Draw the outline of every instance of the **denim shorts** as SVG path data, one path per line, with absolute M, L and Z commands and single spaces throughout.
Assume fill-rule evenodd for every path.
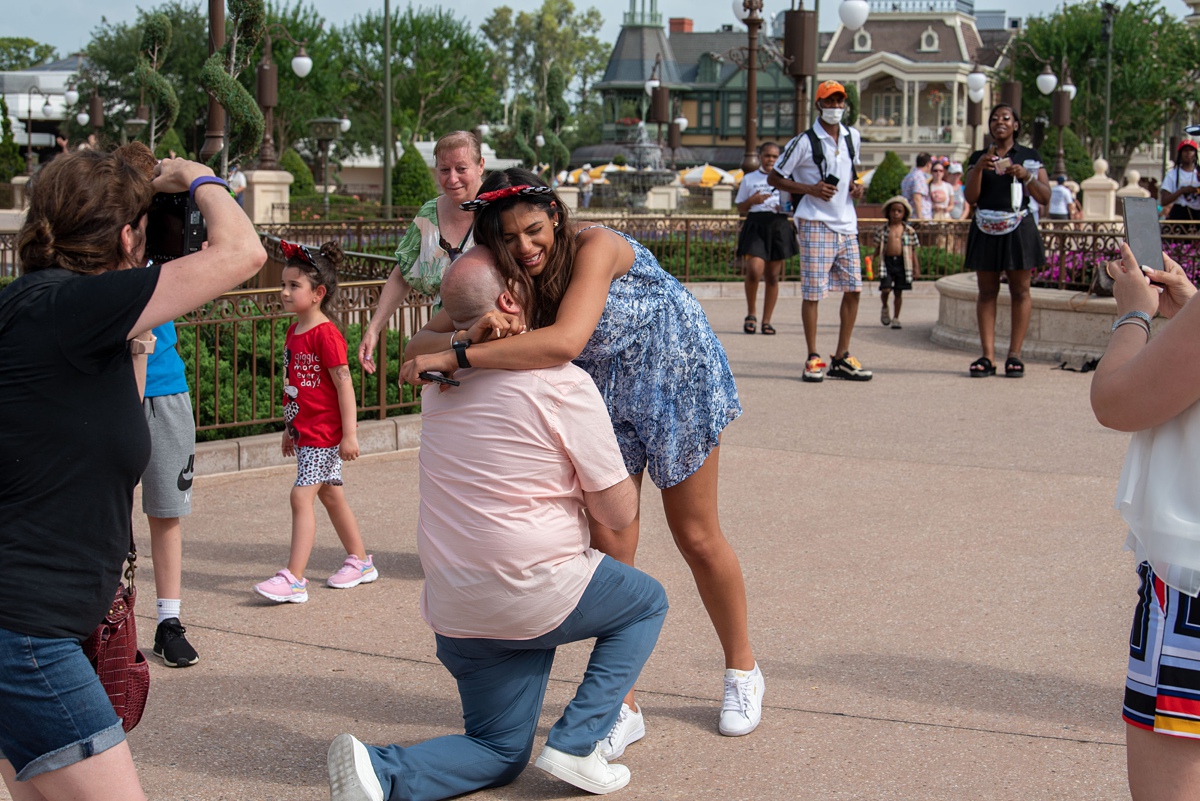
M 71 638 L 51 639 L 28 636 L 0 628 L 0 756 L 12 764 L 18 780 L 25 781 L 45 773 L 74 764 L 125 741 L 123 728 L 95 671 L 83 652 L 79 642 Z

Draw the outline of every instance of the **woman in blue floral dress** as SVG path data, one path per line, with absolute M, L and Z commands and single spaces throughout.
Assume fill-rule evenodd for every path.
M 489 175 L 475 201 L 464 206 L 476 210 L 474 240 L 494 252 L 501 271 L 521 292 L 532 331 L 512 337 L 514 321 L 494 311 L 468 332 L 456 332 L 443 312 L 408 343 L 408 354 L 420 354 L 403 366 L 401 378 L 418 385 L 420 371 L 453 372 L 460 364 L 457 353 L 445 349 L 451 340 L 470 340 L 469 363 L 477 368 L 534 369 L 573 361 L 590 373 L 606 401 L 629 472 L 639 484 L 645 470 L 661 491 L 667 523 L 693 575 L 722 645 L 726 664 L 720 732 L 731 737 L 750 733 L 759 723 L 764 685 L 749 640 L 745 586 L 738 558 L 720 530 L 717 502 L 719 434 L 742 410 L 724 351 L 697 301 L 676 279 L 665 272 L 646 248 L 626 235 L 598 225 L 572 224 L 567 210 L 554 193 L 529 171 L 511 169 Z M 644 733 L 644 721 L 631 693 L 601 752 L 613 759 Z M 627 564 L 633 564 L 638 536 L 638 523 L 620 533 L 592 524 L 592 546 Z

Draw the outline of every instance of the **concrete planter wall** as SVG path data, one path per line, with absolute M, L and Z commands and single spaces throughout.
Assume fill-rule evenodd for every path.
M 1033 288 L 1031 319 L 1021 356 L 1027 359 L 1074 363 L 1100 357 L 1109 343 L 1111 325 L 1116 321 L 1116 301 L 1110 297 L 1091 297 L 1081 291 Z M 939 316 L 930 340 L 937 344 L 978 353 L 980 346 L 976 307 L 978 291 L 974 272 L 940 278 L 935 284 L 940 297 Z M 998 301 L 996 328 L 996 352 L 999 357 L 1007 351 L 1010 336 L 1011 302 L 1006 285 L 1002 285 Z M 1153 327 L 1156 332 L 1164 321 L 1160 318 L 1154 321 Z

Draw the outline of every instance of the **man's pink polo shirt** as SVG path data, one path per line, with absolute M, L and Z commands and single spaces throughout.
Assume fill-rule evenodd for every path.
M 426 578 L 420 612 L 433 629 L 444 636 L 503 639 L 533 639 L 557 628 L 577 605 L 603 555 L 591 548 L 582 492 L 604 490 L 628 477 L 606 407 L 589 374 L 569 363 L 555 368 L 524 371 L 469 369 L 455 373 L 462 385 L 441 393 L 437 384 L 427 386 L 422 395 L 418 551 Z

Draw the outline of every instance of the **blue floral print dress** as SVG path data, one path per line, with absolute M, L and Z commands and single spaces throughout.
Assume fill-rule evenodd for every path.
M 660 489 L 676 485 L 698 470 L 718 443 L 722 430 L 742 413 L 735 382 L 724 351 L 697 300 L 672 276 L 665 271 L 646 247 L 624 233 L 616 232 L 630 243 L 636 257 L 627 274 L 612 282 L 605 307 L 595 331 L 575 362 L 592 376 L 606 403 L 627 468 L 632 476 L 647 468 L 651 479 Z

